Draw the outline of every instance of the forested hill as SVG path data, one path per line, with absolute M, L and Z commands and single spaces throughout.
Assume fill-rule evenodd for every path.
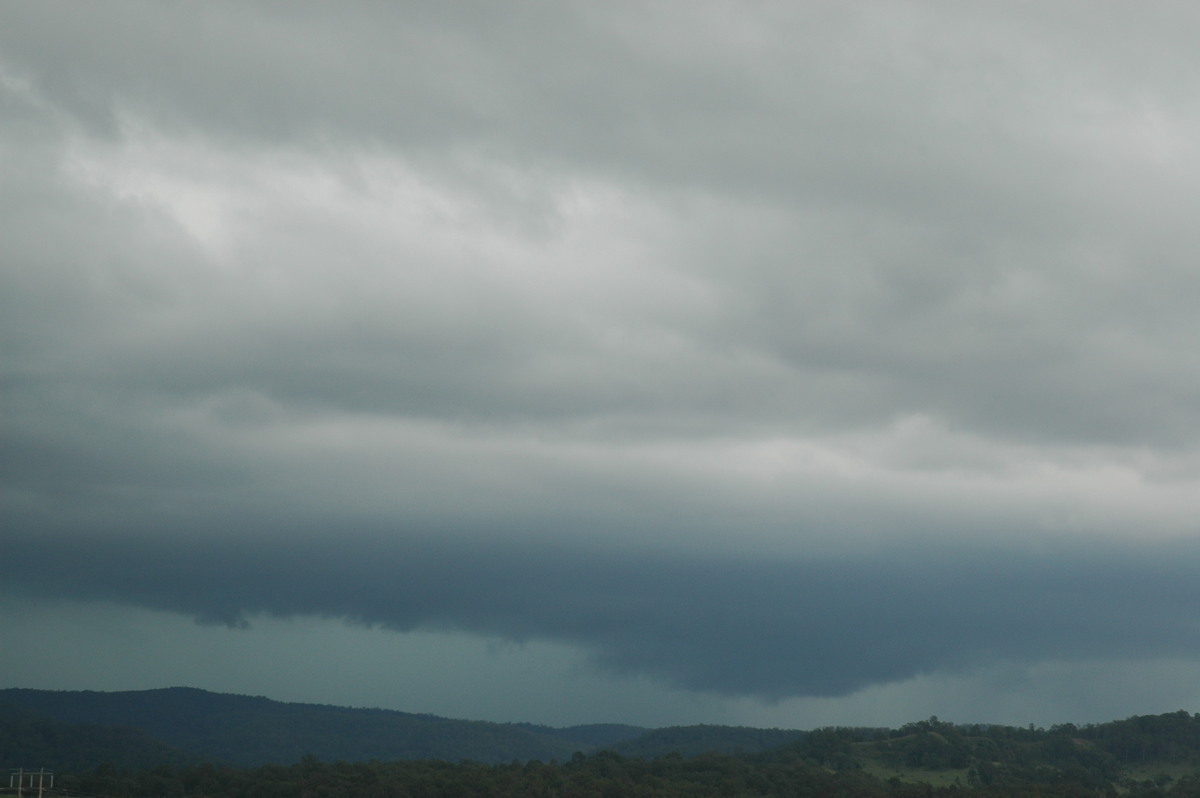
M 654 756 L 674 752 L 688 755 L 709 752 L 726 753 L 763 751 L 800 738 L 803 732 L 716 726 L 676 727 L 653 730 L 623 724 L 596 724 L 557 728 L 533 724 L 468 721 L 395 711 L 280 702 L 264 698 L 216 693 L 183 687 L 131 692 L 0 690 L 0 703 L 38 714 L 36 723 L 26 716 L 22 724 L 34 723 L 35 735 L 27 732 L 0 751 L 1 766 L 21 767 L 35 761 L 58 761 L 74 768 L 110 763 L 121 768 L 203 761 L 241 766 L 294 763 L 309 755 L 325 761 L 410 760 L 414 759 L 471 760 L 482 763 L 567 760 L 575 753 L 610 749 L 629 756 Z M 53 741 L 74 741 L 56 756 Z M 0 725 L 7 721 L 0 710 Z
M 62 777 L 57 787 L 60 796 L 121 796 L 125 798 L 261 798 L 265 796 L 319 796 L 323 798 L 459 798 L 463 796 L 585 798 L 776 798 L 781 795 L 817 798 L 1196 798 L 1200 795 L 1200 717 L 1180 712 L 1083 727 L 1064 725 L 1049 729 L 951 725 L 933 718 L 898 729 L 821 729 L 779 748 L 753 753 L 630 757 L 611 751 L 574 755 L 566 761 L 492 764 L 428 761 L 321 762 L 310 757 L 290 766 L 273 765 L 250 769 L 196 765 L 124 773 L 110 767 Z
M 649 730 L 613 724 L 564 728 L 465 721 L 391 711 L 299 704 L 175 688 L 125 693 L 0 690 L 0 768 L 51 768 L 81 791 L 101 795 L 234 798 L 262 795 L 262 781 L 285 781 L 301 794 L 362 796 L 365 782 L 374 798 L 420 794 L 569 795 L 746 795 L 813 794 L 931 798 L 963 796 L 1133 796 L 1137 798 L 1200 798 L 1200 716 L 1183 711 L 1083 726 L 1064 724 L 1047 729 L 946 723 L 932 718 L 896 729 L 828 728 L 805 732 L 710 726 Z M 723 785 L 715 792 L 698 787 L 702 783 Z
M 485 763 L 569 758 L 575 751 L 592 751 L 596 746 L 572 738 L 570 729 L 547 733 L 517 725 L 459 720 L 380 709 L 354 709 L 323 705 L 277 702 L 265 698 L 213 693 L 188 687 L 129 692 L 49 691 L 18 689 L 0 690 L 0 703 L 35 713 L 41 726 L 27 713 L 21 723 L 35 725 L 41 733 L 0 751 L 0 767 L 22 767 L 33 761 L 46 761 L 51 740 L 61 739 L 67 724 L 84 725 L 70 730 L 76 742 L 61 756 L 71 762 L 87 761 L 90 768 L 103 762 L 145 762 L 159 752 L 158 764 L 203 760 L 241 766 L 297 762 L 307 755 L 327 760 L 470 759 Z M 75 749 L 82 745 L 96 754 L 81 760 Z M 36 740 L 44 753 L 36 757 L 28 749 Z M 631 736 L 644 731 L 629 726 Z M 125 749 L 116 750 L 117 741 L 124 741 Z
M 637 738 L 648 732 L 646 728 L 623 724 L 591 724 L 560 728 L 528 723 L 518 723 L 513 725 L 541 735 L 556 737 L 570 742 L 579 747 L 579 750 L 589 750 L 609 747 L 622 741 Z
M 648 731 L 642 735 L 612 743 L 608 749 L 628 757 L 652 758 L 675 754 L 688 756 L 709 753 L 733 754 L 759 752 L 778 748 L 801 740 L 807 735 L 804 731 L 708 725 L 670 727 Z
M 181 765 L 198 762 L 201 758 L 167 745 L 138 729 L 116 726 L 58 721 L 31 709 L 0 701 L 0 772 L 39 763 L 59 772 L 78 772 L 91 769 L 102 763 L 124 770 L 146 769 L 164 765 Z

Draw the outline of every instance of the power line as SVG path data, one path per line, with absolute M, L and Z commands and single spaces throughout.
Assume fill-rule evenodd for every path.
M 23 767 L 10 771 L 9 789 L 13 787 L 15 781 L 18 798 L 23 798 L 23 792 L 27 777 L 30 790 L 35 786 L 34 779 L 36 775 L 36 785 L 38 792 L 38 798 L 44 798 L 44 794 L 46 777 L 49 777 L 49 788 L 53 789 L 54 772 L 39 768 L 36 772 L 32 770 L 26 771 Z

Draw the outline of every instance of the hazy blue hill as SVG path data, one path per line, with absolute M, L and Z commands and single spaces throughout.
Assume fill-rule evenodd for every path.
M 577 795 L 622 794 L 637 778 L 675 783 L 678 795 L 695 795 L 705 780 L 742 784 L 745 794 L 840 794 L 838 790 L 897 798 L 930 798 L 929 786 L 947 792 L 934 798 L 960 798 L 962 790 L 991 798 L 1105 798 L 1200 798 L 1200 717 L 1184 711 L 1084 726 L 1064 724 L 1049 729 L 943 723 L 934 717 L 895 729 L 836 727 L 804 731 L 704 725 L 647 730 L 611 723 L 555 729 L 545 726 L 464 721 L 385 710 L 297 704 L 183 688 L 121 693 L 0 690 L 0 766 L 54 769 L 59 774 L 113 765 L 78 782 L 78 789 L 95 794 L 179 798 L 190 795 L 302 794 L 301 786 L 318 777 L 466 779 L 461 791 L 444 794 L 552 794 L 557 787 L 579 781 Z M 203 761 L 255 768 L 242 773 L 192 764 Z M 274 784 L 273 792 L 237 786 L 239 779 Z M 284 777 L 296 783 L 283 789 L 277 782 Z M 317 767 L 317 760 L 342 764 Z M 462 759 L 484 764 L 458 766 Z
M 308 754 L 323 760 L 353 761 L 411 759 L 473 760 L 487 763 L 537 759 L 566 759 L 582 747 L 563 738 L 504 724 L 457 720 L 378 709 L 352 709 L 333 706 L 277 702 L 265 698 L 212 693 L 188 687 L 129 692 L 49 691 L 18 689 L 0 690 L 0 700 L 31 709 L 58 721 L 135 728 L 164 744 L 210 760 L 241 766 L 296 762 Z
M 184 765 L 196 762 L 199 758 L 167 745 L 137 729 L 127 727 L 65 722 L 51 718 L 28 708 L 0 701 L 0 772 L 21 768 L 45 768 L 59 772 L 74 772 L 91 769 L 106 763 L 120 769 L 145 769 L 165 764 Z
M 625 756 L 651 758 L 676 753 L 686 756 L 708 753 L 753 753 L 781 747 L 802 740 L 806 734 L 802 731 L 709 725 L 670 727 L 648 731 L 638 737 L 607 746 L 612 750 Z
M 588 724 L 559 728 L 527 723 L 518 723 L 513 725 L 536 734 L 555 737 L 579 746 L 584 750 L 610 747 L 620 742 L 634 739 L 646 733 L 648 728 L 622 724 Z

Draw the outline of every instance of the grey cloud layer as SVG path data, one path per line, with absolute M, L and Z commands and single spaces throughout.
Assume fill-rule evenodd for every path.
M 1008 4 L 595 4 L 304 4 L 25 4 L 0 9 L 0 311 L 2 403 L 3 588 L 117 600 L 230 622 L 257 612 L 327 615 L 404 628 L 432 626 L 581 644 L 601 665 L 731 694 L 823 694 L 1001 659 L 1196 655 L 1193 623 L 1198 407 L 1196 226 L 1197 134 L 1191 9 L 1029 14 Z
M 1200 598 L 1194 575 L 1200 556 L 1194 544 L 1140 550 L 1116 545 L 1038 553 L 951 547 L 919 553 L 891 548 L 864 558 L 821 557 L 802 560 L 621 554 L 573 544 L 530 546 L 484 541 L 458 546 L 430 542 L 424 536 L 390 536 L 370 539 L 322 536 L 318 540 L 221 542 L 132 539 L 19 541 L 6 547 L 12 576 L 28 590 L 87 600 L 107 599 L 187 613 L 207 622 L 241 623 L 247 613 L 338 615 L 395 629 L 434 628 L 465 630 L 522 640 L 549 639 L 580 644 L 602 668 L 650 675 L 681 688 L 769 696 L 842 694 L 875 683 L 899 681 L 921 674 L 1051 659 L 1193 657 L 1200 653 L 1200 633 L 1195 624 Z
M 667 320 L 653 301 L 642 306 L 649 318 L 619 319 L 612 304 L 595 309 L 600 327 L 617 326 L 635 345 L 609 352 L 552 300 L 579 302 L 578 295 L 525 299 L 497 273 L 421 253 L 383 250 L 351 225 L 302 213 L 260 220 L 270 242 L 247 260 L 288 259 L 288 267 L 243 285 L 214 283 L 209 273 L 150 278 L 149 292 L 172 293 L 163 283 L 180 278 L 213 295 L 178 295 L 159 311 L 195 315 L 182 346 L 210 337 L 243 355 L 212 347 L 189 358 L 189 368 L 238 372 L 190 377 L 193 381 L 242 380 L 276 358 L 246 349 L 245 340 L 265 335 L 294 341 L 302 313 L 311 342 L 304 365 L 278 360 L 278 393 L 328 394 L 330 385 L 362 384 L 338 401 L 372 403 L 384 394 L 452 407 L 479 396 L 478 412 L 647 409 L 645 382 L 677 362 L 667 390 L 671 412 L 707 400 L 777 417 L 855 411 L 879 421 L 898 411 L 943 415 L 949 422 L 1008 434 L 1163 442 L 1196 434 L 1187 409 L 1200 387 L 1185 349 L 1197 279 L 1185 256 L 1198 242 L 1178 210 L 1190 190 L 1191 160 L 1179 161 L 1191 111 L 1153 61 L 1122 75 L 1104 59 L 1059 55 L 1062 32 L 990 17 L 1002 33 L 982 34 L 983 22 L 909 6 L 913 20 L 889 34 L 883 20 L 821 6 L 792 20 L 798 43 L 770 33 L 771 15 L 750 20 L 745 42 L 724 33 L 722 11 L 675 18 L 643 10 L 645 28 L 621 17 L 526 8 L 508 15 L 411 7 L 377 21 L 364 12 L 331 19 L 318 7 L 276 15 L 271 8 L 166 10 L 135 4 L 59 15 L 30 6 L 15 10 L 4 50 L 46 99 L 83 123 L 102 111 L 117 128 L 124 114 L 205 135 L 255 134 L 242 160 L 254 161 L 291 135 L 259 125 L 287 125 L 292 134 L 319 132 L 338 147 L 379 141 L 418 161 L 468 151 L 570 180 L 635 180 L 617 201 L 694 188 L 712 201 L 668 216 L 682 242 L 646 259 L 666 270 L 659 297 L 697 286 L 705 293 Z M 440 310 L 457 328 L 423 317 L 406 281 L 379 278 L 400 262 L 456 273 L 441 288 L 456 292 Z M 563 226 L 552 188 L 548 208 L 508 188 L 481 209 L 486 216 L 531 213 Z M 538 378 L 564 361 L 588 363 L 577 371 L 605 374 L 582 387 Z M 960 28 L 977 37 L 985 54 L 933 40 Z M 1099 49 L 1131 28 L 1116 20 L 1091 32 Z M 731 381 L 756 384 L 760 406 L 720 388 Z M 624 132 L 624 124 L 659 130 L 661 147 Z M 430 357 L 447 359 L 456 375 L 420 373 Z M 644 346 L 655 332 L 673 346 L 661 358 Z M 120 46 L 103 46 L 105 27 L 128 29 Z M 540 342 L 566 334 L 568 350 L 557 354 Z M 275 292 L 281 278 L 302 287 L 285 298 Z M 571 99 L 594 110 L 601 122 L 571 111 Z M 410 138 L 424 119 L 433 129 L 428 138 Z M 1052 56 L 1057 70 L 1025 74 Z M 386 69 L 367 68 L 373 53 Z

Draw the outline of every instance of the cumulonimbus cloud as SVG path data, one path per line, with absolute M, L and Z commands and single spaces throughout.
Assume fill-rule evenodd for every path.
M 116 2 L 100 8 L 15 3 L 0 10 L 0 189 L 2 392 L 0 589 L 126 603 L 236 625 L 257 613 L 330 616 L 402 630 L 431 627 L 581 645 L 598 667 L 651 675 L 685 688 L 762 696 L 821 695 L 994 661 L 1195 655 L 1194 546 L 1198 464 L 1195 227 L 1186 217 L 1197 182 L 1195 93 L 1166 64 L 1194 62 L 1193 44 L 1157 12 L 1097 15 L 1058 27 L 1010 6 L 763 4 L 752 14 L 722 3 L 610 7 L 408 3 L 331 13 L 320 4 L 165 6 Z

